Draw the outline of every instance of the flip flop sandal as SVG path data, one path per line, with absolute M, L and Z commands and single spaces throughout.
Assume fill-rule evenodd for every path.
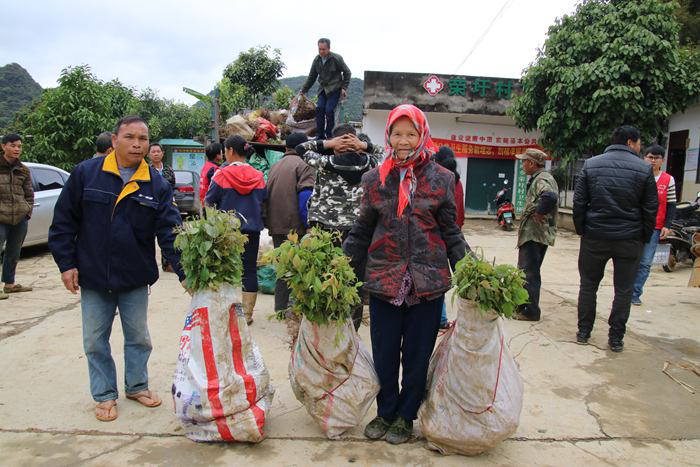
M 101 403 L 102 404 L 110 401 L 105 401 L 97 404 L 96 409 L 95 416 L 97 420 L 105 422 L 113 421 L 118 418 L 117 405 L 116 400 L 109 408 L 101 407 Z M 106 411 L 107 415 L 101 415 L 96 411 L 99 409 Z M 113 415 L 110 414 L 113 412 Z
M 9 295 L 5 293 L 1 292 L 0 293 L 0 300 L 4 300 L 9 298 Z
M 13 293 L 28 292 L 32 291 L 34 289 L 31 287 L 27 286 L 23 286 L 19 284 L 16 284 L 15 286 L 8 288 L 9 287 L 4 287 L 3 291 L 7 294 Z
M 149 390 L 145 390 L 134 394 L 126 394 L 126 398 L 132 400 L 136 401 L 142 405 L 146 407 L 152 408 L 160 406 L 162 404 L 162 400 L 154 393 Z M 144 399 L 148 399 L 152 402 L 145 402 Z

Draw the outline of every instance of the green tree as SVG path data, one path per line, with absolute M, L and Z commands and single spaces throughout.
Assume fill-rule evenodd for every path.
M 93 154 L 95 137 L 101 132 L 113 129 L 118 119 L 128 115 L 141 115 L 149 124 L 151 141 L 172 137 L 189 137 L 204 136 L 209 128 L 209 114 L 206 110 L 160 98 L 155 90 L 147 89 L 135 96 L 135 91 L 116 80 L 105 83 L 97 79 L 87 65 L 65 68 L 58 79 L 58 87 L 46 90 L 38 100 L 18 113 L 7 129 L 25 135 L 25 160 L 50 164 L 69 170 Z
M 113 127 L 116 121 L 110 105 L 111 101 L 107 89 L 95 76 L 87 65 L 65 68 L 58 79 L 59 87 L 44 91 L 40 100 L 27 112 L 20 115 L 14 130 L 28 136 L 25 146 L 25 159 L 54 165 L 71 171 L 75 164 L 89 157 L 94 151 L 94 139 L 96 135 Z
M 579 4 L 574 14 L 557 20 L 550 28 L 543 49 L 539 51 L 535 61 L 525 70 L 522 78 L 523 94 L 516 98 L 510 112 L 518 126 L 526 130 L 540 129 L 543 144 L 557 156 L 567 159 L 600 153 L 609 142 L 611 131 L 622 124 L 632 124 L 640 129 L 645 142 L 651 141 L 661 133 L 665 120 L 672 114 L 685 108 L 700 96 L 700 68 L 696 57 L 679 46 L 679 25 L 673 14 L 677 4 L 660 0 L 588 0 Z
M 219 91 L 220 117 L 224 121 L 244 108 L 250 102 L 251 98 L 249 90 L 244 86 L 240 84 L 233 84 L 229 79 L 222 79 L 217 84 Z
M 223 74 L 224 78 L 230 81 L 232 85 L 240 85 L 247 89 L 246 105 L 252 108 L 257 107 L 265 96 L 270 95 L 278 86 L 278 80 L 282 75 L 285 66 L 281 59 L 281 53 L 279 49 L 272 50 L 266 45 L 248 49 L 248 51 L 241 52 L 236 60 L 225 67 Z
M 294 92 L 289 86 L 285 86 L 276 90 L 273 95 L 273 102 L 276 109 L 289 109 L 291 101 L 294 96 Z

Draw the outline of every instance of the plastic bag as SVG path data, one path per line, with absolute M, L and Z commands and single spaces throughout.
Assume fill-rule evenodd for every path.
M 307 122 L 313 122 L 315 125 L 315 103 L 306 97 L 298 93 L 292 100 L 290 104 L 290 110 L 287 117 L 286 123 L 291 126 Z
M 175 412 L 181 422 L 187 437 L 195 441 L 261 442 L 264 438 L 264 426 L 269 417 L 274 392 L 267 369 L 257 346 L 252 340 L 241 306 L 241 290 L 227 285 L 221 287 L 219 291 L 205 290 L 194 294 L 180 341 L 180 350 L 172 390 Z
M 270 295 L 274 295 L 275 291 L 276 279 L 276 275 L 274 266 L 272 264 L 258 267 L 257 271 L 258 285 L 258 289 L 261 293 Z
M 276 126 L 264 118 L 261 117 L 257 119 L 257 127 L 254 134 L 253 141 L 263 143 L 267 143 L 269 138 L 277 138 L 277 130 Z
M 522 407 L 523 385 L 517 366 L 510 353 L 503 329 L 503 319 L 491 311 L 484 316 L 473 303 L 459 298 L 459 310 L 456 324 L 443 338 L 431 358 L 427 384 L 427 395 L 418 413 L 420 429 L 427 440 L 428 448 L 447 454 L 455 453 L 475 456 L 493 447 L 516 431 Z
M 297 340 L 293 348 L 289 368 L 290 383 L 296 398 L 300 401 L 328 438 L 337 438 L 345 432 L 361 423 L 380 389 L 379 383 L 370 354 L 357 334 L 349 320 L 340 329 L 335 325 L 321 325 L 313 324 L 304 317 L 300 326 Z
M 226 120 L 226 124 L 223 132 L 228 136 L 238 135 L 242 137 L 247 141 L 251 140 L 255 134 L 253 130 L 248 124 L 245 118 L 239 115 L 236 115 Z

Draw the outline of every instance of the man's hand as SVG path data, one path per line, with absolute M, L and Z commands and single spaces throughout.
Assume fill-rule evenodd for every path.
M 368 144 L 358 139 L 356 135 L 350 134 L 345 134 L 340 137 L 339 145 L 337 149 L 339 153 L 352 152 L 363 152 L 368 150 Z
M 75 295 L 79 291 L 78 272 L 77 268 L 73 268 L 68 270 L 61 273 L 61 278 L 66 289 Z
M 545 214 L 535 212 L 532 216 L 535 221 L 539 223 L 543 223 L 545 218 Z
M 192 295 L 192 290 L 187 287 L 187 283 L 186 279 L 184 280 L 182 280 L 181 283 L 182 286 L 189 295 Z
M 341 99 L 345 99 L 347 96 L 347 90 L 345 89 L 341 89 Z
M 667 228 L 663 226 L 660 232 L 660 240 L 664 240 L 670 233 L 670 229 Z

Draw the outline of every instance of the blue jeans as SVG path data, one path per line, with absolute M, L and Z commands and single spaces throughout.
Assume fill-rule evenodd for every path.
M 660 236 L 660 230 L 655 230 L 651 237 L 650 241 L 644 245 L 640 263 L 636 278 L 634 283 L 634 287 L 632 296 L 632 300 L 640 300 L 643 291 L 643 287 L 648 277 Z
M 94 400 L 98 402 L 117 399 L 118 395 L 115 364 L 111 354 L 110 337 L 116 309 L 118 308 L 124 335 L 125 383 L 125 390 L 128 395 L 148 389 L 148 379 L 147 364 L 152 348 L 151 341 L 147 326 L 148 287 L 144 286 L 127 292 L 117 293 L 105 293 L 81 287 L 81 300 L 83 331 L 83 343 L 89 366 L 90 389 Z
M 443 326 L 447 324 L 448 322 L 446 311 L 446 302 L 443 300 L 442 310 L 441 315 L 440 326 Z
M 335 124 L 334 119 L 335 109 L 339 101 L 341 90 L 339 89 L 332 92 L 328 95 L 323 90 L 318 95 L 318 99 L 316 109 L 316 119 L 317 137 L 320 139 L 328 139 L 332 138 L 332 134 Z
M 0 223 L 0 248 L 2 263 L 2 273 L 1 282 L 8 284 L 14 284 L 15 280 L 15 273 L 21 250 L 22 245 L 27 234 L 28 220 L 24 219 L 19 223 L 15 225 Z

